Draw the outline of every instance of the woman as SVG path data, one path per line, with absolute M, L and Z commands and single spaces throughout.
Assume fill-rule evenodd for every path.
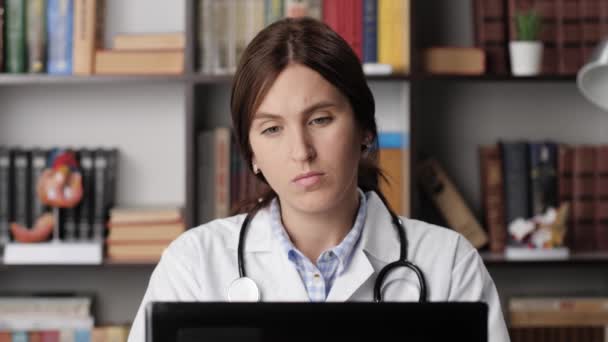
M 359 60 L 344 40 L 323 23 L 305 18 L 281 20 L 261 31 L 243 53 L 232 88 L 231 107 L 234 132 L 244 156 L 258 178 L 269 186 L 269 191 L 246 207 L 248 213 L 213 221 L 188 231 L 170 245 L 153 273 L 129 337 L 130 342 L 144 341 L 144 305 L 150 301 L 205 301 L 244 300 L 238 290 L 239 266 L 237 257 L 241 227 L 247 218 L 243 255 L 247 277 L 252 278 L 263 301 L 373 301 L 374 285 L 381 268 L 399 258 L 401 244 L 394 220 L 378 188 L 379 171 L 376 166 L 377 134 L 374 113 L 374 101 L 365 79 Z M 427 282 L 427 301 L 483 301 L 489 303 L 489 341 L 509 341 L 496 289 L 476 249 L 455 231 L 401 217 L 409 246 L 406 258 L 419 267 Z M 421 295 L 421 286 L 415 273 L 402 267 L 387 275 L 380 292 L 385 301 L 416 301 Z

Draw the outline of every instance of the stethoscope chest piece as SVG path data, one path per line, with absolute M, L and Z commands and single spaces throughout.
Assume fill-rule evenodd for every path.
M 255 282 L 251 279 L 247 277 L 241 277 L 234 280 L 231 284 L 228 289 L 228 300 L 231 302 L 258 302 L 261 298 L 259 289 Z

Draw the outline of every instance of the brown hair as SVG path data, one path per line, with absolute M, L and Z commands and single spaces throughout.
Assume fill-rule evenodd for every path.
M 244 51 L 237 69 L 231 93 L 231 110 L 234 133 L 244 159 L 251 171 L 252 151 L 249 140 L 249 132 L 255 111 L 280 73 L 291 63 L 297 63 L 308 67 L 317 72 L 342 93 L 350 103 L 358 126 L 371 135 L 372 145 L 362 157 L 358 169 L 358 186 L 364 191 L 374 190 L 383 198 L 378 188 L 379 177 L 384 177 L 377 165 L 377 129 L 375 119 L 375 105 L 373 96 L 368 86 L 358 57 L 345 41 L 327 25 L 317 20 L 306 18 L 288 18 L 275 22 L 257 34 Z M 263 192 L 254 198 L 244 202 L 237 208 L 236 212 L 254 212 L 268 204 L 276 195 L 260 172 L 256 177 L 266 185 Z

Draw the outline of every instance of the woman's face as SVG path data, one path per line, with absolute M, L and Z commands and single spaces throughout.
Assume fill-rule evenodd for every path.
M 363 139 L 363 135 L 356 122 L 349 101 L 337 89 L 314 70 L 299 64 L 292 64 L 281 72 L 263 100 L 254 116 L 249 134 L 253 157 L 252 161 L 259 168 L 271 187 L 278 195 L 282 206 L 287 205 L 300 211 L 318 213 L 330 210 L 338 206 L 352 194 L 357 185 L 357 172 Z

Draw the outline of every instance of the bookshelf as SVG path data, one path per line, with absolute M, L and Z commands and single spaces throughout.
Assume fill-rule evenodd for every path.
M 604 142 L 608 126 L 608 116 L 593 107 L 577 93 L 574 76 L 519 77 L 490 75 L 478 76 L 429 76 L 419 72 L 419 49 L 433 44 L 473 45 L 471 4 L 469 0 L 459 2 L 413 1 L 412 75 L 368 76 L 381 116 L 391 111 L 395 117 L 382 120 L 408 120 L 412 161 L 423 151 L 435 155 L 442 163 L 479 217 L 479 183 L 476 145 L 494 142 L 498 136 L 506 138 L 536 138 L 539 134 L 573 143 Z M 126 110 L 110 106 L 118 114 L 110 115 L 108 120 L 118 120 L 130 130 L 150 125 L 160 128 L 171 122 L 171 130 L 162 139 L 171 142 L 167 150 L 178 156 L 170 160 L 176 167 L 160 169 L 139 184 L 128 177 L 120 202 L 148 200 L 159 194 L 142 190 L 163 179 L 158 174 L 168 174 L 173 179 L 168 186 L 175 188 L 156 200 L 181 202 L 185 207 L 187 227 L 194 227 L 197 204 L 204 200 L 196 195 L 198 155 L 196 144 L 197 134 L 201 130 L 229 124 L 228 104 L 231 76 L 201 75 L 196 70 L 197 15 L 196 0 L 181 0 L 174 11 L 183 10 L 184 18 L 174 22 L 186 32 L 185 73 L 178 76 L 94 76 L 0 75 L 0 102 L 9 97 L 21 98 L 10 102 L 10 108 L 33 112 L 30 118 L 44 115 L 43 108 L 59 98 L 71 100 L 58 110 L 67 109 L 67 114 L 55 113 L 57 122 L 68 122 L 79 113 L 107 103 L 107 99 L 96 99 L 99 93 L 110 92 Z M 0 290 L 84 289 L 97 291 L 101 303 L 96 314 L 100 322 L 127 321 L 133 317 L 155 263 L 120 263 L 107 261 L 99 266 L 0 266 L 1 277 Z M 579 254 L 563 261 L 507 261 L 501 256 L 482 254 L 503 299 L 513 294 L 530 293 L 608 293 L 605 277 L 598 269 L 608 263 L 608 254 Z M 108 12 L 117 16 L 107 24 L 127 28 L 128 15 L 136 16 L 137 6 L 160 12 L 155 6 L 165 2 L 158 0 L 151 4 L 142 0 L 128 5 L 119 0 L 109 0 Z M 127 152 L 129 160 L 142 169 L 130 168 L 128 172 L 154 170 L 155 164 L 148 159 L 139 159 L 146 149 L 158 147 L 161 142 L 150 141 L 135 147 L 128 145 L 129 137 L 118 139 L 119 146 Z M 412 214 L 414 218 L 436 220 L 434 216 L 427 216 L 416 188 L 414 173 L 410 171 Z M 27 121 L 14 118 L 21 113 L 3 112 L 0 127 L 16 127 L 22 133 L 27 131 Z M 24 89 L 36 96 L 50 91 L 52 95 L 38 105 L 28 105 Z M 87 142 L 90 137 L 87 131 L 65 137 L 65 145 Z M 17 142 L 48 145 L 56 143 L 48 134 L 37 139 L 19 138 Z M 155 109 L 159 102 L 149 100 L 169 92 L 170 105 Z M 112 144 L 115 137 L 93 136 L 92 144 Z M 102 112 L 94 111 L 93 125 L 103 116 Z M 116 15 L 123 10 L 123 6 L 130 8 L 130 12 Z M 127 195 L 131 192 L 143 193 L 139 196 Z M 73 96 L 83 96 L 82 100 L 74 100 Z

